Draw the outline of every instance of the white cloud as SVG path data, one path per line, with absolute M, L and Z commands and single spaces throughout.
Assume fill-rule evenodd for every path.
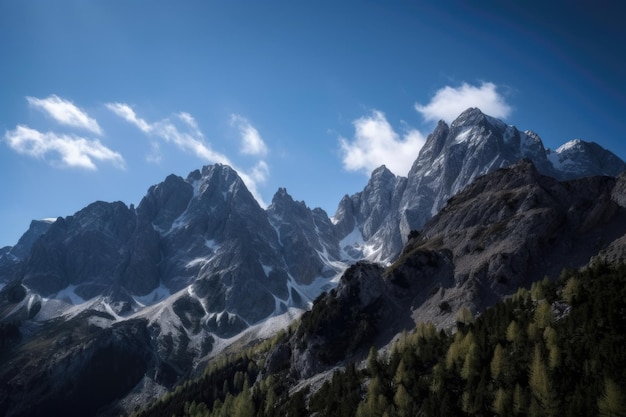
M 448 86 L 439 89 L 429 103 L 425 105 L 415 104 L 415 109 L 423 116 L 426 121 L 438 121 L 442 119 L 449 123 L 462 113 L 466 109 L 472 107 L 477 107 L 484 113 L 497 118 L 506 118 L 510 113 L 512 109 L 503 96 L 498 93 L 496 85 L 490 82 L 484 82 L 479 86 L 474 86 L 464 83 L 459 87 L 456 88 Z
M 124 169 L 124 160 L 120 154 L 101 144 L 99 140 L 92 140 L 73 135 L 60 135 L 53 132 L 43 133 L 29 127 L 18 125 L 15 130 L 9 131 L 5 134 L 5 139 L 10 147 L 19 153 L 29 156 L 44 159 L 48 153 L 57 153 L 60 157 L 60 166 L 74 167 L 92 170 L 97 170 L 95 161 L 109 162 L 120 169 Z
M 133 124 L 145 133 L 150 133 L 151 127 L 144 119 L 138 118 L 134 111 L 131 107 L 126 104 L 120 103 L 107 103 L 106 107 L 118 116 Z
M 269 168 L 266 162 L 261 160 L 253 167 L 250 173 L 251 178 L 257 183 L 262 183 L 266 182 L 266 181 L 269 176 Z
M 173 144 L 183 151 L 188 152 L 209 163 L 219 163 L 227 165 L 236 170 L 252 194 L 262 206 L 266 206 L 258 190 L 258 185 L 266 181 L 269 174 L 269 168 L 264 161 L 259 161 L 249 173 L 236 167 L 227 156 L 212 149 L 205 139 L 195 120 L 189 113 L 183 112 L 177 113 L 173 119 L 167 118 L 156 122 L 150 123 L 139 117 L 129 105 L 122 103 L 109 103 L 105 106 L 114 113 L 135 126 L 145 133 L 151 136 Z M 152 143 L 152 153 L 147 156 L 147 160 L 153 162 L 160 162 L 162 156 L 159 143 Z
M 106 107 L 117 115 L 135 126 L 145 133 L 161 138 L 167 142 L 171 142 L 184 151 L 190 152 L 202 159 L 218 163 L 228 164 L 228 158 L 221 154 L 212 150 L 204 141 L 203 135 L 199 129 L 195 120 L 190 114 L 182 112 L 175 115 L 178 119 L 182 121 L 187 129 L 183 130 L 178 127 L 173 121 L 167 118 L 157 122 L 149 123 L 145 120 L 137 116 L 135 112 L 129 105 L 122 103 L 107 103 Z M 158 144 L 152 146 L 153 154 L 158 148 Z M 150 155 L 148 159 L 154 159 Z M 160 161 L 160 157 L 155 159 Z M 160 155 L 159 151 L 156 155 Z
M 352 171 L 364 171 L 367 175 L 376 168 L 383 164 L 397 175 L 406 175 L 410 169 L 425 141 L 424 137 L 419 131 L 412 129 L 404 133 L 402 137 L 394 130 L 381 111 L 373 111 L 371 115 L 360 118 L 354 121 L 355 131 L 354 140 L 340 138 L 341 150 L 343 154 L 343 164 L 345 169 Z
M 266 155 L 268 151 L 266 145 L 257 129 L 245 118 L 239 115 L 233 114 L 231 116 L 231 125 L 236 126 L 240 132 L 241 138 L 241 147 L 240 151 L 245 154 L 251 155 L 264 156 Z
M 68 126 L 85 129 L 100 136 L 103 132 L 96 120 L 88 116 L 88 114 L 69 101 L 62 99 L 55 95 L 52 95 L 44 99 L 30 97 L 26 97 L 29 104 L 33 107 L 43 111 L 60 123 Z
M 146 161 L 150 162 L 151 163 L 159 164 L 162 160 L 162 154 L 159 143 L 155 141 L 151 141 L 151 149 L 150 153 L 146 156 Z

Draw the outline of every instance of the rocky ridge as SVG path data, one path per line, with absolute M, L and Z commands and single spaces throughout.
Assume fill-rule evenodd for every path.
M 49 357 L 38 348 L 60 344 L 69 348 L 45 366 L 49 374 L 69 366 L 77 373 L 89 371 L 94 363 L 78 354 L 91 338 L 102 337 L 105 342 L 93 345 L 95 358 L 115 343 L 110 329 L 116 329 L 149 351 L 149 359 L 141 359 L 142 378 L 132 381 L 136 391 L 152 385 L 159 393 L 188 374 L 212 353 L 231 342 L 250 326 L 286 312 L 303 311 L 324 290 L 325 321 L 314 320 L 294 338 L 294 372 L 309 375 L 341 356 L 357 354 L 367 342 L 381 343 L 416 320 L 428 319 L 445 328 L 454 321 L 454 312 L 463 305 L 477 312 L 518 287 L 562 268 L 582 265 L 595 254 L 600 260 L 623 256 L 624 179 L 598 177 L 562 182 L 555 180 L 594 174 L 619 172 L 625 164 L 604 149 L 583 144 L 560 147 L 555 154 L 564 156 L 558 165 L 533 132 L 523 132 L 470 108 L 449 126 L 441 122 L 428 139 L 407 178 L 396 176 L 383 166 L 377 169 L 362 192 L 343 198 L 332 221 L 322 209 L 309 209 L 304 202 L 294 201 L 284 188 L 277 191 L 269 208 L 261 209 L 234 170 L 218 164 L 192 172 L 186 179 L 172 175 L 150 189 L 136 208 L 119 202 L 97 202 L 74 214 L 39 229 L 36 223 L 15 248 L 2 248 L 0 278 L 5 285 L 0 292 L 0 316 L 3 322 L 1 352 L 14 358 L 0 369 L 6 387 L 0 387 L 0 410 L 21 410 L 7 399 L 13 390 L 42 379 L 36 367 L 16 378 L 17 365 L 35 356 Z M 43 342 L 48 335 L 57 333 L 69 323 L 79 323 L 73 337 Z M 350 268 L 334 290 L 341 273 L 358 258 L 383 262 L 388 268 L 365 262 Z M 338 350 L 328 349 L 330 340 L 343 340 Z M 508 170 L 497 169 L 513 164 L 522 157 L 529 159 Z M 337 329 L 345 328 L 348 339 L 337 338 Z M 304 324 L 317 314 L 315 308 L 302 319 Z M 449 200 L 449 205 L 431 218 Z
M 554 151 L 545 148 L 539 136 L 531 131 L 522 131 L 495 118 L 486 115 L 476 108 L 469 108 L 449 125 L 441 120 L 427 139 L 406 178 L 395 176 L 383 167 L 374 171 L 369 182 L 363 191 L 343 198 L 333 219 L 342 239 L 350 233 L 361 232 L 362 240 L 353 248 L 365 258 L 369 253 L 360 248 L 377 248 L 369 258 L 388 263 L 400 253 L 410 230 L 420 230 L 430 218 L 442 208 L 450 197 L 462 190 L 480 176 L 509 165 L 525 158 L 530 159 L 540 173 L 558 179 L 564 180 L 596 175 L 616 176 L 626 169 L 626 164 L 613 154 L 596 144 L 577 140 L 569 142 Z
M 418 322 L 433 322 L 438 328 L 453 329 L 458 319 L 458 312 L 465 308 L 475 316 L 522 287 L 529 288 L 532 283 L 548 277 L 557 278 L 563 269 L 579 268 L 594 262 L 616 261 L 611 255 L 616 248 L 622 249 L 626 234 L 625 175 L 616 178 L 601 176 L 565 181 L 542 175 L 530 161 L 523 161 L 479 178 L 463 191 L 454 196 L 439 213 L 426 223 L 421 233 L 413 233 L 400 257 L 387 268 L 366 262 L 359 262 L 345 272 L 336 288 L 320 297 L 309 312 L 303 314 L 299 327 L 291 338 L 290 373 L 298 378 L 308 378 L 344 362 L 365 357 L 370 346 L 381 347 L 387 345 L 400 331 L 413 329 Z

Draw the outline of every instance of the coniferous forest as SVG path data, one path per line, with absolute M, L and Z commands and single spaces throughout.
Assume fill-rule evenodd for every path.
M 365 362 L 351 363 L 336 370 L 315 392 L 306 384 L 298 385 L 286 367 L 269 374 L 265 365 L 269 352 L 288 340 L 298 323 L 274 337 L 239 354 L 215 358 L 200 378 L 187 382 L 146 409 L 136 412 L 135 416 L 322 416 L 502 416 L 626 416 L 626 265 L 614 266 L 600 264 L 577 271 L 564 271 L 559 279 L 537 282 L 474 318 L 468 309 L 462 309 L 457 316 L 457 325 L 454 332 L 439 331 L 430 323 L 420 323 L 410 332 L 403 333 L 387 351 L 379 352 L 372 348 Z

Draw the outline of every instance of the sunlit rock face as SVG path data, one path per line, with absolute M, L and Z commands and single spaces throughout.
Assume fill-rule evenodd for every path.
M 561 180 L 574 179 L 597 175 L 615 176 L 626 169 L 626 164 L 612 153 L 596 144 L 577 140 L 569 142 L 554 151 L 545 148 L 539 136 L 531 131 L 522 131 L 495 118 L 486 115 L 476 108 L 469 108 L 448 126 L 445 122 L 440 121 L 425 143 L 406 178 L 395 177 L 383 167 L 374 171 L 369 182 L 363 191 L 343 199 L 334 217 L 341 240 L 358 230 L 362 239 L 353 245 L 355 249 L 366 248 L 362 255 L 370 254 L 369 259 L 390 261 L 400 252 L 411 230 L 420 230 L 428 220 L 440 210 L 450 198 L 481 176 L 524 159 L 531 160 L 539 173 Z

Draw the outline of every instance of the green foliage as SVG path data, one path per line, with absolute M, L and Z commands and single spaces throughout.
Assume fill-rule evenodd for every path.
M 473 320 L 465 320 L 453 336 L 436 329 L 431 323 L 419 323 L 414 330 L 401 335 L 386 358 L 372 348 L 361 372 L 353 362 L 336 371 L 315 393 L 306 388 L 293 392 L 296 381 L 284 370 L 278 375 L 262 375 L 260 367 L 271 347 L 213 361 L 202 378 L 184 385 L 138 415 L 145 416 L 312 416 L 324 417 L 387 416 L 391 417 L 468 415 L 473 416 L 625 416 L 626 409 L 626 268 L 598 265 L 588 269 L 567 272 L 555 283 L 545 280 L 484 312 Z M 287 335 L 267 346 L 286 342 Z M 322 299 L 332 307 L 331 294 Z M 325 326 L 321 322 L 316 324 L 309 321 L 308 326 Z
M 462 306 L 458 311 L 455 317 L 457 322 L 457 324 L 468 325 L 474 323 L 475 319 L 474 315 L 471 311 L 467 306 Z
M 602 396 L 598 401 L 599 415 L 602 417 L 622 417 L 626 415 L 626 400 L 623 390 L 611 379 L 606 377 L 604 385 L 604 392 Z

